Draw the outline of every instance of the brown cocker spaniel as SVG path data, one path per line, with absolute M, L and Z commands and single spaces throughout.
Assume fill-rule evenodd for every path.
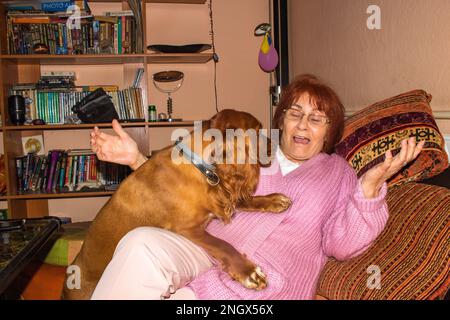
M 182 152 L 171 145 L 160 151 L 122 182 L 119 188 L 100 211 L 90 226 L 82 248 L 73 264 L 79 266 L 81 273 L 81 289 L 68 289 L 65 282 L 63 295 L 64 299 L 89 299 L 100 277 L 112 257 L 117 244 L 126 233 L 140 226 L 152 226 L 166 229 L 184 236 L 205 249 L 209 255 L 221 263 L 221 267 L 234 279 L 246 287 L 257 290 L 264 289 L 267 285 L 265 276 L 259 268 L 228 243 L 209 234 L 204 230 L 211 219 L 218 218 L 229 223 L 235 209 L 247 211 L 283 212 L 291 205 L 290 199 L 281 194 L 272 194 L 265 196 L 252 196 L 256 189 L 259 178 L 260 160 L 250 153 L 256 149 L 247 137 L 243 146 L 233 138 L 226 143 L 226 129 L 254 129 L 257 133 L 262 127 L 259 121 L 248 113 L 231 110 L 223 110 L 215 115 L 211 120 L 202 123 L 203 134 L 208 129 L 215 129 L 223 135 L 223 141 L 201 139 L 204 149 L 213 142 L 222 142 L 224 161 L 225 162 L 227 147 L 235 150 L 230 159 L 236 160 L 240 150 L 244 150 L 247 160 L 252 158 L 258 161 L 248 161 L 244 164 L 229 163 L 216 163 L 214 172 L 208 178 L 190 162 L 177 164 L 172 159 L 174 153 L 182 156 Z M 184 137 L 183 143 L 187 140 L 186 144 L 195 151 L 194 140 Z M 211 157 L 217 159 L 216 148 L 211 148 Z M 192 138 L 195 132 L 191 132 L 188 138 Z

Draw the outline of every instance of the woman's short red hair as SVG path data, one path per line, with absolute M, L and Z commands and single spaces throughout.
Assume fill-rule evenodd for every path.
M 315 76 L 308 74 L 298 75 L 282 92 L 281 98 L 273 119 L 273 127 L 282 131 L 282 127 L 284 119 L 284 110 L 289 108 L 305 93 L 309 95 L 311 104 L 315 106 L 329 118 L 330 122 L 322 152 L 330 154 L 334 152 L 335 145 L 339 142 L 342 137 L 344 126 L 344 114 L 345 110 L 343 105 L 336 93 L 327 85 L 322 82 Z M 279 133 L 281 137 L 282 132 Z

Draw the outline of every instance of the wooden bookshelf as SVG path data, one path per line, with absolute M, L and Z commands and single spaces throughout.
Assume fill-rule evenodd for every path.
M 73 198 L 97 197 L 111 196 L 114 192 L 112 191 L 81 191 L 77 192 L 71 192 L 63 193 L 65 192 L 45 193 L 34 193 L 26 194 L 10 195 L 4 196 L 5 200 L 16 200 L 39 199 L 50 199 Z
M 51 125 L 31 125 L 11 126 L 7 126 L 3 127 L 5 131 L 11 131 L 44 130 L 70 130 L 89 129 L 93 129 L 94 127 L 105 128 L 110 128 L 112 127 L 110 123 L 100 123 L 96 124 L 73 124 Z M 195 121 L 179 121 L 177 122 L 122 122 L 121 126 L 126 128 L 135 127 L 180 127 L 193 126 Z
M 18 54 L 14 55 L 8 55 L 6 54 L 0 55 L 0 59 L 13 63 L 18 64 L 56 65 L 105 65 L 114 64 L 137 63 L 159 63 L 163 64 L 178 63 L 205 63 L 211 60 L 214 54 L 210 53 L 177 54 L 155 54 L 115 54 L 105 55 L 101 54 L 95 55 L 39 55 L 35 54 L 29 55 L 22 55 Z
M 0 201 L 7 201 L 9 214 L 9 218 L 41 217 L 49 214 L 49 200 L 69 198 L 77 199 L 95 197 L 108 197 L 112 195 L 112 191 L 36 193 L 18 194 L 17 189 L 17 180 L 15 166 L 15 158 L 23 155 L 21 138 L 50 131 L 59 133 L 66 130 L 89 130 L 96 126 L 102 128 L 111 128 L 111 123 L 91 124 L 79 124 L 31 126 L 18 126 L 12 125 L 9 120 L 7 102 L 9 91 L 16 83 L 34 83 L 38 81 L 41 73 L 41 67 L 52 66 L 66 66 L 77 65 L 82 69 L 86 66 L 94 66 L 108 70 L 112 64 L 119 68 L 123 74 L 124 82 L 131 83 L 136 71 L 136 65 L 144 69 L 145 75 L 141 84 L 144 107 L 148 104 L 147 94 L 151 85 L 148 80 L 148 70 L 152 64 L 198 64 L 207 63 L 212 60 L 213 53 L 207 52 L 188 54 L 172 54 L 154 53 L 146 49 L 148 42 L 146 31 L 146 12 L 148 3 L 166 3 L 174 6 L 180 4 L 205 5 L 207 0 L 142 0 L 143 16 L 143 39 L 144 51 L 138 54 L 66 55 L 32 55 L 7 54 L 6 19 L 4 0 L 0 0 L 0 108 L 2 124 L 0 132 L 3 136 L 3 142 L 7 180 L 7 194 L 0 197 Z M 133 133 L 140 150 L 146 154 L 150 154 L 149 145 L 150 129 L 154 128 L 177 127 L 190 127 L 194 125 L 194 120 L 177 122 L 122 122 L 121 125 Z M 124 10 L 128 9 L 127 0 L 90 0 L 90 2 L 121 3 Z M 66 149 L 73 147 L 68 145 Z M 97 83 L 101 85 L 106 83 Z

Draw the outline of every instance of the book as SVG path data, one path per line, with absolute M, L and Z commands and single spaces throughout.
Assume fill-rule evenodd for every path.
M 72 181 L 71 183 L 72 187 L 76 186 L 77 182 L 78 170 L 77 172 L 78 166 L 78 155 L 74 155 L 72 158 Z
M 122 11 L 118 11 L 104 12 L 103 15 L 106 16 L 122 17 L 125 16 L 134 16 L 134 14 L 132 10 L 120 10 Z
M 36 190 L 42 191 L 43 182 L 47 171 L 48 156 L 47 155 L 43 155 L 45 156 L 42 156 L 42 162 L 36 185 Z
M 24 158 L 26 157 L 21 156 L 23 157 L 16 157 L 16 170 L 17 184 L 17 188 L 19 192 L 20 192 L 24 191 L 23 180 L 24 176 L 23 175 L 23 166 Z
M 29 182 L 30 175 L 32 170 L 33 162 L 34 157 L 32 153 L 28 153 L 26 156 L 25 161 L 25 166 L 23 174 L 23 179 L 24 177 L 23 184 L 23 191 L 28 191 L 29 187 L 28 180 Z
M 137 69 L 135 79 L 132 85 L 133 88 L 137 88 L 140 87 L 140 83 L 144 72 L 144 68 L 138 68 L 138 71 Z
M 71 178 L 72 172 L 72 160 L 73 156 L 69 155 L 67 151 L 67 166 L 65 174 L 64 184 L 63 185 L 64 187 L 68 187 L 69 186 L 69 182 Z
M 55 179 L 55 177 L 56 173 L 55 173 L 58 160 L 61 150 L 52 150 L 51 152 L 50 169 L 49 169 L 47 182 L 46 189 L 47 192 L 51 192 L 52 191 L 53 183 L 53 179 Z
M 32 175 L 30 178 L 30 190 L 35 191 L 37 190 L 37 184 L 43 160 L 43 157 L 41 156 L 37 156 L 36 161 L 36 163 L 34 167 Z
M 70 6 L 74 5 L 74 1 L 70 0 L 63 1 L 59 0 L 60 1 L 52 1 L 42 2 L 41 4 L 41 8 L 43 11 L 50 12 L 65 12 Z
M 62 160 L 64 151 L 60 151 L 62 152 L 58 152 L 58 154 L 56 162 L 55 170 L 51 186 L 51 190 L 54 191 L 56 190 L 56 186 L 58 185 L 60 177 L 61 172 Z
M 55 77 L 60 78 L 58 77 L 71 78 L 76 79 L 76 73 L 72 71 L 43 71 L 41 74 L 41 78 Z
M 66 151 L 69 156 L 80 155 L 87 155 L 96 154 L 90 149 L 70 149 Z
M 59 178 L 59 182 L 57 183 L 57 187 L 58 189 L 62 189 L 64 187 L 66 172 L 68 165 L 67 160 L 68 162 L 68 156 L 67 152 L 63 152 L 61 162 L 61 166 Z
M 103 88 L 106 92 L 118 91 L 119 90 L 119 86 L 115 85 L 98 85 L 94 86 L 84 86 L 81 88 L 85 91 L 90 91 L 88 92 L 94 91 L 99 88 Z
M 52 152 L 53 151 L 49 151 L 47 155 L 47 159 L 45 169 L 44 167 L 44 172 L 43 176 L 42 183 L 40 186 L 40 190 L 44 192 L 46 191 L 46 188 L 48 180 L 49 175 Z
M 43 17 L 15 17 L 11 18 L 11 22 L 15 24 L 45 24 L 50 23 L 50 19 L 49 17 L 45 17 L 41 16 Z

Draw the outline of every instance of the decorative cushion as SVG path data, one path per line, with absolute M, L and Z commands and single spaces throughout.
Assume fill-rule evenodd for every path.
M 50 251 L 45 258 L 44 262 L 48 264 L 60 266 L 67 266 L 71 265 L 81 249 L 86 234 L 90 224 L 90 222 L 81 222 L 77 223 L 73 223 L 65 224 L 62 226 L 64 231 L 61 237 L 57 239 Z
M 390 188 L 387 198 L 390 214 L 387 224 L 384 230 L 372 245 L 361 255 L 346 261 L 329 260 L 325 266 L 319 281 L 317 293 L 329 299 L 349 299 L 353 300 L 366 299 L 399 299 L 403 300 L 418 299 L 442 299 L 450 287 L 450 191 L 446 188 L 412 182 Z M 377 270 L 381 276 L 378 289 L 374 288 L 377 283 L 375 278 Z
M 371 168 L 384 161 L 386 151 L 391 150 L 393 156 L 400 152 L 401 142 L 406 138 L 414 136 L 417 142 L 422 140 L 426 141 L 424 148 L 416 160 L 405 167 L 388 181 L 389 186 L 410 181 L 418 181 L 429 178 L 442 172 L 448 167 L 448 157 L 445 151 L 445 141 L 435 122 L 430 105 L 431 96 L 422 90 L 414 90 L 385 100 L 374 104 L 357 112 L 346 120 L 343 138 L 336 148 L 336 153 L 345 158 L 355 169 L 359 177 Z

